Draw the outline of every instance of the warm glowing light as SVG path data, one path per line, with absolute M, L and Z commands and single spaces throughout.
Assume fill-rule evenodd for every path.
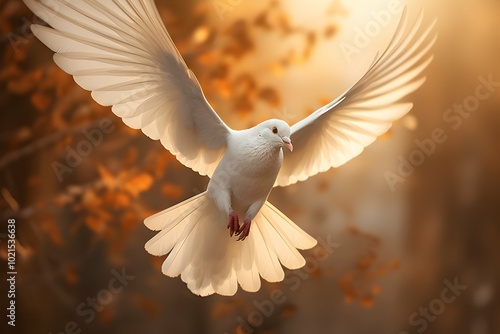
M 193 37 L 193 38 L 195 42 L 200 44 L 206 41 L 209 36 L 209 29 L 206 27 L 200 27 L 194 32 Z
M 417 118 L 413 115 L 411 114 L 409 114 L 402 118 L 402 124 L 408 129 L 412 131 L 416 130 L 418 126 L 418 122 Z

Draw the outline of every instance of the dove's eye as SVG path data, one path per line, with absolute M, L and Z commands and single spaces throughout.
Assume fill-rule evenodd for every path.
M 275 127 L 273 127 L 272 130 L 273 133 L 276 134 L 278 133 L 278 129 Z

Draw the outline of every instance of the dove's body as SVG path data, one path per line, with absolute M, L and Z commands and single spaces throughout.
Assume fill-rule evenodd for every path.
M 209 183 L 207 191 L 214 200 L 221 212 L 228 215 L 232 208 L 241 217 L 253 219 L 266 200 L 274 184 L 283 160 L 283 148 L 278 145 L 272 145 L 252 133 L 256 130 L 252 129 L 234 132 L 230 135 L 235 136 L 229 143 L 226 153 L 217 167 Z
M 146 250 L 155 255 L 162 255 L 171 252 L 164 264 L 162 269 L 165 274 L 173 277 L 179 274 L 193 292 L 200 295 L 207 295 L 215 292 L 224 295 L 231 295 L 236 292 L 238 283 L 247 291 L 257 291 L 260 286 L 259 274 L 270 282 L 283 280 L 284 273 L 279 262 L 291 269 L 299 268 L 305 264 L 305 260 L 296 249 L 309 249 L 317 242 L 266 201 L 275 182 L 283 160 L 283 151 L 282 146 L 286 146 L 280 136 L 270 134 L 271 128 L 275 126 L 284 132 L 283 138 L 288 142 L 289 127 L 284 121 L 272 120 L 251 129 L 231 132 L 227 150 L 214 172 L 208 186 L 207 191 L 186 201 L 146 219 L 145 223 L 150 229 L 162 231 L 146 244 Z M 254 221 L 251 234 L 246 230 L 240 233 L 247 239 L 242 243 L 234 238 L 229 238 L 225 223 L 232 212 L 246 219 L 244 224 Z M 188 216 L 185 227 L 181 224 Z
M 388 47 L 376 60 L 361 79 L 337 99 L 314 112 L 290 128 L 285 122 L 276 120 L 266 121 L 248 130 L 234 131 L 223 122 L 206 100 L 193 72 L 189 70 L 166 30 L 153 0 L 117 0 L 109 1 L 87 0 L 23 0 L 30 9 L 51 26 L 31 25 L 32 32 L 55 53 L 54 62 L 72 76 L 80 86 L 92 92 L 92 97 L 101 105 L 112 106 L 112 111 L 132 128 L 139 129 L 173 153 L 180 162 L 198 172 L 211 178 L 207 191 L 146 219 L 144 224 L 153 230 L 162 230 L 145 245 L 149 253 L 156 255 L 168 254 L 162 268 L 164 274 L 174 277 L 180 275 L 194 294 L 205 295 L 215 293 L 231 295 L 237 291 L 238 283 L 245 291 L 257 291 L 260 286 L 260 276 L 272 283 L 284 279 L 283 265 L 294 270 L 306 263 L 297 249 L 311 249 L 317 242 L 266 200 L 273 186 L 286 186 L 343 164 L 356 156 L 411 109 L 412 104 L 397 102 L 422 85 L 425 79 L 421 74 L 433 57 L 427 54 L 436 38 L 429 38 L 434 23 L 421 33 L 422 12 L 413 25 L 408 25 L 406 11 Z M 239 231 L 236 213 L 245 220 Z M 290 137 L 296 146 L 292 154 L 281 147 L 292 148 Z M 229 237 L 235 230 L 244 241 Z M 229 215 L 230 234 L 225 227 Z
M 259 274 L 270 282 L 283 280 L 284 273 L 279 262 L 291 269 L 299 268 L 305 264 L 305 260 L 296 249 L 309 249 L 317 242 L 270 204 L 266 200 L 275 182 L 283 160 L 283 147 L 293 148 L 289 140 L 290 128 L 284 121 L 270 120 L 250 129 L 238 131 L 229 131 L 226 151 L 216 168 L 207 187 L 207 191 L 146 219 L 145 223 L 150 229 L 162 231 L 146 244 L 147 251 L 155 255 L 163 255 L 171 251 L 162 268 L 164 274 L 174 277 L 180 275 L 194 293 L 201 295 L 216 293 L 230 296 L 236 292 L 238 283 L 247 291 L 256 291 L 260 286 Z M 226 227 L 228 216 L 232 217 L 233 213 L 244 219 L 240 236 L 246 239 L 242 242 L 230 237 Z M 252 232 L 248 233 L 252 221 Z M 247 223 L 248 229 L 242 229 Z M 235 232 L 230 228 L 231 235 Z

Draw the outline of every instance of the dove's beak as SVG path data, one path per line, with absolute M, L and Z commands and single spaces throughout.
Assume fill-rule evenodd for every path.
M 292 153 L 293 149 L 293 146 L 291 142 L 291 139 L 287 137 L 282 137 L 282 142 L 283 140 L 284 146 L 286 146 Z

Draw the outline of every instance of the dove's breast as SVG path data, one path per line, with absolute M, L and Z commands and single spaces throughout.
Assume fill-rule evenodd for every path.
M 265 201 L 275 182 L 283 160 L 283 152 L 281 147 L 271 147 L 257 143 L 247 142 L 241 142 L 236 145 L 229 145 L 226 153 L 214 173 L 210 182 L 209 189 L 224 188 L 229 190 L 231 194 L 231 204 L 233 209 L 244 214 L 250 205 L 258 201 Z

